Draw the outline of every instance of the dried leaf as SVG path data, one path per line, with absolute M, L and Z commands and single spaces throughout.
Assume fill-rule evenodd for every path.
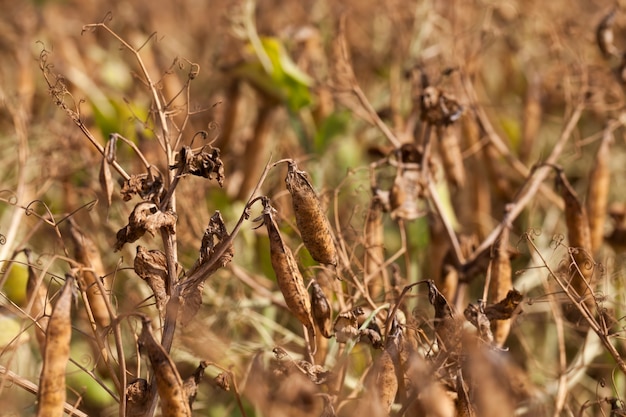
M 183 384 L 183 389 L 187 398 L 188 398 L 190 411 L 191 410 L 197 394 L 198 386 L 203 378 L 205 370 L 209 363 L 205 361 L 201 361 L 199 365 L 191 376 L 186 379 Z
M 223 390 L 226 391 L 230 391 L 230 383 L 228 378 L 224 372 L 222 372 L 217 375 L 214 379 L 215 384 Z
M 191 411 L 189 406 L 189 402 L 184 389 L 182 380 L 176 367 L 170 356 L 160 344 L 153 337 L 150 327 L 150 320 L 144 319 L 139 340 L 140 346 L 148 355 L 156 383 L 161 405 L 162 415 L 165 417 L 191 417 Z
M 363 315 L 363 310 L 359 308 L 350 311 L 341 313 L 336 317 L 333 325 L 333 329 L 335 333 L 335 337 L 338 343 L 346 343 L 352 340 L 356 340 L 360 337 L 358 321 L 358 316 Z
M 434 326 L 437 338 L 444 349 L 451 352 L 457 348 L 460 338 L 458 337 L 459 327 L 452 307 L 448 302 L 440 291 L 436 287 L 433 281 L 427 281 L 429 292 L 429 300 L 435 311 Z
M 521 311 L 519 306 L 524 296 L 514 288 L 507 293 L 506 297 L 495 304 L 489 305 L 483 309 L 486 315 L 490 321 L 497 320 L 504 320 L 512 318 L 513 314 Z
M 169 279 L 167 270 L 167 266 L 165 254 L 158 250 L 148 250 L 140 245 L 137 248 L 136 256 L 134 262 L 134 269 L 138 276 L 148 283 L 155 297 L 157 307 L 160 313 L 161 317 L 164 317 L 166 304 L 169 299 L 168 291 L 169 285 Z
M 106 303 L 106 298 L 109 294 L 103 294 L 101 289 L 110 290 L 101 277 L 107 274 L 106 273 L 99 250 L 92 239 L 86 236 L 71 217 L 68 222 L 70 235 L 74 245 L 76 260 L 85 267 L 79 270 L 78 279 L 78 285 L 81 291 L 86 293 L 90 309 L 97 324 L 103 327 L 109 326 L 111 318 Z
M 414 220 L 426 214 L 422 201 L 423 199 L 423 189 L 420 163 L 422 155 L 420 151 L 412 144 L 404 144 L 399 151 L 400 160 L 398 161 L 395 179 L 389 194 L 389 199 L 392 219 Z
M 181 307 L 179 319 L 182 325 L 186 325 L 197 313 L 202 303 L 202 296 L 205 281 L 219 269 L 225 267 L 232 259 L 234 255 L 234 248 L 223 219 L 220 212 L 217 210 L 211 218 L 203 236 L 200 251 L 200 255 L 198 260 L 187 274 L 189 277 L 196 275 L 198 271 L 202 271 L 193 282 L 187 281 L 183 283 L 183 289 L 181 293 Z M 221 252 L 219 259 L 215 259 L 216 254 Z
M 129 179 L 124 181 L 120 192 L 124 201 L 129 201 L 134 194 L 139 195 L 142 200 L 146 201 L 153 200 L 161 195 L 164 189 L 162 180 L 160 176 L 155 176 L 151 174 L 141 174 L 137 175 L 132 175 Z
M 315 261 L 325 264 L 337 265 L 337 254 L 329 222 L 321 206 L 319 199 L 312 186 L 308 180 L 304 171 L 299 171 L 295 162 L 290 162 L 288 166 L 288 172 L 285 180 L 287 188 L 292 198 L 292 203 L 297 225 L 301 235 L 304 244 Z
M 319 284 L 314 280 L 311 285 L 312 292 L 311 295 L 311 302 L 313 318 L 318 328 L 324 337 L 329 338 L 332 336 L 331 323 L 331 317 L 332 311 L 328 300 Z
M 438 126 L 442 125 L 446 126 L 451 124 L 458 120 L 463 115 L 463 108 L 452 95 L 432 86 L 428 86 L 423 91 L 420 102 L 421 106 L 421 119 L 429 123 L 434 126 Z
M 146 411 L 150 404 L 150 389 L 148 381 L 142 378 L 137 378 L 129 383 L 126 388 L 126 414 L 129 416 L 136 416 L 143 415 Z
M 164 212 L 160 211 L 156 204 L 147 202 L 141 202 L 136 205 L 129 217 L 129 223 L 117 232 L 117 241 L 114 247 L 114 251 L 119 251 L 125 243 L 131 243 L 139 239 L 147 232 L 154 237 L 159 229 L 164 228 L 170 233 L 175 233 L 175 226 L 177 219 L 176 213 L 170 211 Z
M 74 278 L 68 274 L 64 285 L 61 290 L 49 320 L 46 332 L 46 340 L 43 358 L 43 366 L 41 371 L 38 395 L 38 403 L 37 417 L 62 416 L 66 397 L 66 369 L 70 354 L 70 347 L 72 327 L 71 320 L 71 311 L 74 282 Z
M 101 163 L 99 175 L 99 179 L 100 185 L 105 196 L 106 197 L 107 207 L 110 207 L 112 201 L 112 197 L 114 190 L 114 183 L 112 178 L 110 166 L 107 160 L 104 156 Z
M 269 199 L 263 198 L 263 222 L 266 226 L 270 242 L 270 247 L 271 263 L 275 273 L 278 285 L 289 309 L 296 317 L 307 329 L 310 336 L 314 338 L 315 334 L 315 329 L 311 313 L 311 302 L 295 259 L 290 249 L 285 244 L 283 240 L 273 214 L 274 210 L 270 204 Z
M 490 321 L 486 315 L 484 311 L 482 303 L 478 304 L 469 304 L 467 308 L 464 311 L 464 315 L 466 319 L 478 329 L 478 334 L 481 340 L 485 342 L 489 345 L 494 344 L 494 336 L 491 330 L 491 325 Z
M 617 9 L 614 9 L 605 16 L 603 18 L 598 25 L 596 31 L 596 42 L 605 59 L 613 56 L 618 56 L 619 52 L 614 44 L 614 38 L 613 27 L 616 17 Z
M 220 150 L 217 148 L 210 148 L 210 152 L 205 151 L 203 147 L 197 154 L 191 148 L 186 146 L 182 148 L 177 156 L 175 165 L 170 166 L 170 169 L 179 169 L 180 175 L 189 174 L 209 179 L 213 179 L 215 173 L 215 178 L 220 186 L 223 187 L 224 177 L 224 168 L 223 163 L 220 158 Z

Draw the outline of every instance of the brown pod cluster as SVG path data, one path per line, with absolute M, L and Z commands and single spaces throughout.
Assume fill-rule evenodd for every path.
M 301 274 L 299 270 L 295 259 L 290 249 L 283 240 L 273 214 L 275 210 L 271 205 L 268 198 L 263 198 L 263 222 L 266 226 L 270 242 L 270 247 L 271 263 L 276 275 L 277 282 L 288 308 L 307 329 L 310 336 L 315 337 L 315 331 L 311 311 L 311 302 Z
M 142 329 L 139 340 L 142 348 L 148 355 L 157 386 L 157 390 L 160 398 L 162 414 L 165 417 L 191 417 L 191 412 L 188 399 L 179 373 L 174 363 L 171 358 L 165 350 L 154 338 L 150 329 L 150 320 L 144 319 Z
M 337 253 L 332 234 L 329 222 L 322 208 L 318 197 L 306 176 L 304 171 L 299 171 L 295 162 L 290 162 L 288 168 L 287 176 L 285 180 L 288 191 L 291 195 L 296 222 L 304 244 L 314 260 L 323 264 L 327 264 L 335 266 L 337 263 Z
M 66 368 L 70 356 L 71 328 L 71 312 L 74 278 L 68 274 L 64 285 L 57 300 L 49 320 L 46 331 L 46 340 L 43 357 L 43 366 L 41 371 L 38 395 L 38 404 L 37 417 L 60 417 L 64 415 L 64 408 L 66 397 Z

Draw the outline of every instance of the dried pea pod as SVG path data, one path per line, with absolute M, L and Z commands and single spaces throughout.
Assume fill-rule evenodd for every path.
M 496 303 L 506 297 L 509 292 L 513 289 L 512 278 L 512 270 L 508 247 L 510 231 L 509 227 L 504 227 L 497 242 L 494 246 L 494 255 L 491 264 L 491 278 L 489 287 L 488 300 L 489 303 Z M 510 318 L 503 320 L 493 320 L 492 325 L 493 333 L 497 346 L 502 347 L 510 332 L 511 322 Z
M 157 386 L 157 390 L 160 397 L 162 415 L 165 417 L 191 417 L 191 412 L 187 396 L 183 386 L 183 382 L 177 369 L 171 358 L 165 350 L 154 338 L 150 329 L 150 321 L 144 318 L 142 329 L 139 340 L 143 349 L 148 355 Z
M 332 335 L 331 326 L 332 328 L 331 315 L 332 311 L 328 300 L 321 287 L 317 282 L 313 281 L 311 285 L 312 290 L 311 297 L 312 312 L 315 323 L 325 338 L 330 338 Z
M 64 406 L 66 398 L 66 369 L 70 354 L 71 330 L 71 312 L 74 278 L 68 274 L 64 285 L 61 290 L 49 320 L 46 331 L 46 339 L 43 357 L 43 366 L 40 376 L 37 417 L 60 417 L 64 415 Z
M 589 289 L 592 284 L 593 272 L 593 260 L 590 255 L 591 245 L 591 237 L 587 213 L 585 206 L 581 204 L 575 191 L 569 182 L 563 171 L 559 169 L 557 181 L 561 189 L 561 193 L 565 203 L 565 217 L 568 235 L 569 245 L 573 249 L 572 255 L 577 267 L 573 274 L 570 283 L 572 287 L 579 296 L 583 297 L 589 294 Z
M 602 244 L 604 237 L 604 225 L 606 218 L 608 199 L 610 188 L 610 179 L 611 177 L 609 164 L 610 158 L 610 146 L 613 141 L 613 135 L 609 129 L 605 129 L 604 134 L 596 155 L 593 166 L 589 175 L 589 185 L 586 202 L 588 212 L 591 241 L 591 252 L 596 253 Z
M 466 178 L 462 154 L 459 141 L 455 127 L 451 126 L 440 125 L 436 127 L 436 132 L 438 139 L 440 153 L 446 178 L 455 190 L 464 187 Z
M 285 245 L 273 214 L 275 210 L 270 204 L 269 199 L 265 197 L 262 199 L 264 208 L 263 213 L 263 222 L 266 226 L 270 242 L 270 247 L 271 263 L 276 275 L 277 282 L 288 308 L 307 329 L 308 334 L 314 338 L 315 334 L 314 324 L 311 313 L 311 302 L 295 259 L 290 249 Z
M 288 172 L 285 180 L 287 188 L 292 197 L 293 208 L 297 225 L 301 235 L 304 244 L 314 260 L 324 264 L 337 265 L 337 253 L 332 234 L 329 222 L 321 206 L 319 199 L 312 186 L 306 177 L 304 171 L 299 171 L 295 162 L 290 162 L 288 166 Z

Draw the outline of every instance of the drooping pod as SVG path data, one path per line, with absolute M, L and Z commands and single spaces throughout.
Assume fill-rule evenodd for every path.
M 452 186 L 456 190 L 464 187 L 466 178 L 462 154 L 457 133 L 454 127 L 441 125 L 436 127 L 436 133 L 438 138 L 439 150 L 443 164 L 445 174 L 448 181 Z
M 575 191 L 569 182 L 562 170 L 558 170 L 558 175 L 557 182 L 561 188 L 561 192 L 565 205 L 565 217 L 568 235 L 569 245 L 572 249 L 572 257 L 576 264 L 570 282 L 571 286 L 581 298 L 589 295 L 589 288 L 591 288 L 594 269 L 593 266 L 594 262 L 591 256 L 591 237 L 587 212 L 585 206 L 581 204 Z M 592 302 L 588 298 L 588 302 Z
M 332 324 L 331 320 L 332 310 L 329 302 L 321 287 L 317 282 L 313 281 L 311 285 L 312 291 L 311 296 L 312 312 L 315 323 L 322 334 L 325 338 L 329 338 L 333 335 L 331 330 Z
M 181 377 L 174 363 L 169 355 L 161 345 L 154 338 L 150 329 L 150 320 L 144 319 L 142 325 L 142 329 L 139 340 L 141 347 L 148 355 L 157 386 L 157 390 L 160 398 L 162 415 L 165 417 L 191 417 L 191 412 Z
M 609 163 L 610 159 L 610 147 L 613 140 L 613 133 L 607 128 L 605 131 L 596 155 L 593 166 L 589 175 L 589 185 L 587 193 L 586 205 L 588 213 L 591 241 L 591 252 L 595 254 L 602 244 L 604 237 L 604 225 L 606 218 L 611 175 Z
M 491 267 L 491 278 L 489 287 L 488 300 L 489 303 L 496 303 L 505 298 L 509 291 L 513 290 L 512 283 L 512 270 L 508 247 L 510 231 L 509 227 L 505 226 L 502 230 L 499 239 L 494 246 Z M 492 324 L 493 333 L 497 346 L 502 347 L 509 334 L 511 325 L 511 319 L 504 320 L 494 320 Z
M 45 343 L 38 395 L 38 417 L 46 417 L 63 416 L 66 397 L 66 369 L 70 354 L 70 347 L 72 327 L 71 322 L 71 312 L 74 278 L 68 274 L 64 285 L 57 300 L 47 325 Z
M 311 310 L 311 303 L 308 292 L 304 284 L 303 278 L 299 270 L 295 259 L 290 249 L 283 240 L 274 216 L 275 209 L 271 206 L 268 198 L 264 197 L 262 200 L 264 207 L 262 217 L 267 230 L 270 242 L 270 253 L 272 266 L 276 275 L 277 282 L 288 308 L 305 327 L 312 338 L 315 338 L 315 330 Z
M 337 253 L 329 222 L 322 208 L 318 197 L 312 186 L 305 175 L 305 171 L 299 171 L 295 162 L 291 161 L 288 166 L 288 172 L 285 180 L 288 191 L 291 195 L 296 222 L 304 244 L 314 260 L 323 264 L 327 264 L 335 266 L 337 263 Z

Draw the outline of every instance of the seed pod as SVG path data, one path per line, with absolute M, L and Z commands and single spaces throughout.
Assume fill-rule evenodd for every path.
M 398 389 L 398 380 L 393 359 L 389 349 L 385 349 L 375 363 L 376 373 L 376 382 L 373 388 L 377 391 L 378 398 L 383 408 L 387 413 L 390 411 L 395 399 Z
M 568 235 L 569 245 L 573 250 L 573 257 L 576 265 L 572 274 L 572 278 L 570 284 L 577 294 L 582 297 L 588 295 L 589 291 L 588 288 L 592 285 L 593 269 L 593 260 L 590 255 L 591 245 L 591 240 L 589 224 L 586 209 L 580 202 L 577 195 L 561 169 L 558 172 L 557 183 L 561 186 L 561 191 L 565 204 L 565 216 Z
M 365 283 L 367 286 L 370 297 L 375 300 L 389 287 L 387 278 L 383 268 L 384 260 L 384 247 L 383 208 L 383 204 L 381 200 L 378 196 L 374 196 L 371 201 L 366 220 L 364 231 L 364 243 L 365 247 L 364 262 L 364 269 Z
M 589 223 L 591 238 L 591 253 L 596 253 L 602 244 L 604 236 L 604 226 L 606 218 L 608 198 L 610 187 L 610 169 L 609 165 L 610 157 L 610 146 L 613 141 L 613 136 L 609 129 L 605 129 L 603 137 L 597 152 L 593 166 L 590 173 L 589 184 L 586 201 L 589 219 Z
M 312 290 L 311 299 L 313 318 L 318 328 L 324 337 L 329 338 L 332 336 L 331 327 L 331 315 L 332 311 L 328 300 L 319 284 L 314 280 L 311 285 Z
M 434 308 L 435 312 L 434 327 L 437 338 L 440 344 L 440 348 L 444 349 L 449 352 L 454 352 L 458 346 L 460 341 L 458 336 L 459 328 L 453 309 L 441 292 L 438 290 L 433 281 L 427 281 L 429 292 L 429 301 Z
M 462 154 L 455 128 L 452 126 L 439 125 L 436 129 L 436 133 L 438 138 L 439 150 L 442 159 L 445 176 L 454 189 L 464 188 L 465 182 L 465 172 Z
M 45 336 L 51 309 L 51 305 L 48 297 L 46 288 L 40 280 L 32 265 L 31 252 L 29 249 L 24 249 L 27 258 L 28 266 L 27 297 L 31 306 L 29 314 L 39 325 L 35 327 L 35 333 L 39 346 L 41 352 L 44 353 L 45 341 Z
M 522 113 L 522 131 L 519 149 L 519 157 L 521 161 L 525 163 L 529 161 L 533 147 L 537 137 L 541 123 L 542 115 L 541 92 L 541 78 L 535 73 L 528 81 L 527 89 L 524 98 Z
M 101 288 L 106 288 L 100 277 L 106 275 L 100 253 L 93 240 L 83 233 L 71 217 L 69 220 L 69 227 L 70 235 L 74 244 L 75 254 L 76 260 L 86 268 L 80 270 L 78 282 L 80 290 L 85 292 L 87 296 L 88 306 L 92 313 L 97 324 L 102 327 L 106 327 L 110 325 L 110 316 L 106 304 L 106 300 L 107 294 L 102 293 Z M 99 280 L 102 285 L 97 285 Z
M 315 334 L 315 330 L 311 313 L 311 302 L 295 259 L 290 249 L 285 245 L 276 222 L 273 215 L 274 209 L 270 204 L 268 199 L 264 197 L 263 202 L 264 207 L 263 214 L 263 221 L 266 226 L 270 242 L 270 247 L 271 263 L 276 275 L 278 286 L 282 293 L 288 308 L 307 329 L 310 336 L 314 338 Z
M 61 290 L 49 320 L 46 332 L 46 340 L 43 357 L 43 365 L 40 377 L 37 417 L 48 417 L 63 416 L 64 405 L 66 397 L 66 367 L 70 357 L 71 327 L 71 312 L 74 278 L 67 273 L 65 283 Z
M 312 186 L 306 177 L 304 171 L 299 171 L 295 162 L 290 162 L 288 166 L 288 172 L 285 180 L 287 188 L 292 197 L 292 203 L 297 225 L 301 235 L 304 244 L 314 260 L 321 263 L 335 266 L 337 263 L 337 254 L 329 222 L 324 213 L 319 200 Z
M 491 264 L 491 277 L 487 299 L 488 303 L 495 303 L 505 298 L 508 292 L 512 290 L 512 271 L 509 253 L 509 235 L 510 229 L 505 226 L 502 230 L 499 239 L 495 245 L 493 258 Z M 511 322 L 509 318 L 508 320 L 494 320 L 492 323 L 493 335 L 497 346 L 502 347 L 510 331 Z
M 175 365 L 171 358 L 165 350 L 154 338 L 150 329 L 150 320 L 144 319 L 142 325 L 142 329 L 139 340 L 141 348 L 145 350 L 148 355 L 157 386 L 157 390 L 160 397 L 162 415 L 165 417 L 191 417 L 191 413 L 187 396 L 183 387 L 183 382 Z

